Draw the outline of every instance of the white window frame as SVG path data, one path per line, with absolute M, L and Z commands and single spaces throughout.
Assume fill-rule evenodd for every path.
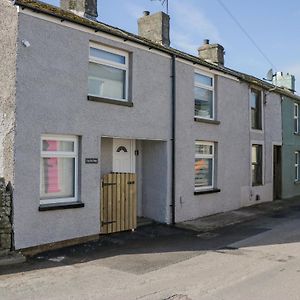
M 125 71 L 125 88 L 124 86 L 125 94 L 125 98 L 120 98 L 104 97 L 113 100 L 128 102 L 129 73 L 129 56 L 128 52 L 123 51 L 112 48 L 106 46 L 93 43 L 89 43 L 89 62 L 90 62 L 120 69 Z M 119 55 L 125 57 L 125 64 L 118 63 L 108 60 L 97 58 L 90 55 L 90 48 L 94 48 L 96 49 L 103 50 L 110 53 Z M 95 95 L 89 94 L 89 96 L 100 97 L 99 95 Z
M 200 154 L 195 151 L 194 165 L 195 163 L 196 158 L 204 158 L 212 159 L 212 183 L 210 186 L 196 187 L 195 184 L 195 169 L 194 172 L 194 190 L 196 191 L 200 191 L 212 189 L 214 188 L 215 170 L 215 143 L 213 142 L 202 141 L 196 140 L 195 143 L 195 147 L 196 149 L 196 145 L 205 145 L 212 146 L 212 154 Z
M 298 103 L 294 103 L 294 126 L 293 124 L 294 128 L 294 133 L 299 133 L 299 107 Z M 295 126 L 295 119 L 296 121 L 296 129 Z
M 263 91 L 255 87 L 250 87 L 249 92 L 249 110 L 250 118 L 249 116 L 250 126 L 250 131 L 261 133 L 264 132 L 264 96 Z M 261 129 L 252 128 L 252 119 L 251 102 L 251 94 L 253 90 L 259 93 L 260 94 L 261 104 L 260 102 L 261 116 Z
M 40 147 L 40 159 L 45 158 L 57 157 L 62 158 L 75 158 L 74 181 L 74 197 L 57 198 L 41 199 L 40 200 L 40 205 L 47 204 L 65 203 L 72 202 L 78 202 L 78 137 L 76 136 L 62 135 L 51 135 L 45 134 L 41 136 Z M 74 150 L 73 152 L 67 151 L 69 152 L 59 151 L 43 151 L 43 140 L 50 140 L 50 139 L 58 141 L 70 141 L 74 142 Z
M 197 116 L 196 116 L 194 112 L 194 117 L 198 119 L 204 119 L 211 120 L 215 120 L 215 83 L 214 76 L 205 72 L 201 71 L 197 70 L 194 70 L 194 74 L 197 74 L 202 75 L 208 77 L 212 79 L 212 86 L 207 85 L 199 83 L 196 83 L 194 78 L 194 87 L 197 87 L 205 89 L 212 91 L 212 118 Z M 195 94 L 194 96 L 194 107 L 195 105 Z
M 252 141 L 250 151 L 250 176 L 251 186 L 253 187 L 264 186 L 265 182 L 265 162 L 264 143 L 260 141 Z M 262 151 L 261 156 L 262 154 L 261 160 L 262 158 L 262 166 L 261 164 L 262 172 L 262 180 L 261 184 L 257 185 L 253 185 L 252 174 L 252 148 L 254 145 L 258 145 L 261 146 Z
M 295 170 L 297 170 L 297 178 L 294 178 L 295 183 L 296 182 L 300 181 L 299 175 L 300 177 L 300 172 L 299 168 L 300 166 L 299 159 L 299 155 L 300 155 L 299 151 L 295 151 L 294 154 L 295 152 Z

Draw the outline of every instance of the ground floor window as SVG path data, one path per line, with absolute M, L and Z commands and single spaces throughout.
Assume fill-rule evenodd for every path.
M 77 180 L 78 176 L 78 137 L 74 136 L 42 135 L 41 140 L 41 147 L 40 170 L 40 203 L 43 204 L 65 202 L 74 202 L 78 200 L 77 196 L 78 186 Z
M 261 185 L 263 184 L 263 157 L 262 153 L 263 153 L 262 149 L 262 145 L 257 144 L 253 144 L 252 147 L 251 163 L 252 181 L 252 186 Z
M 300 177 L 299 166 L 300 166 L 299 161 L 299 151 L 296 151 L 295 154 L 295 181 L 300 181 Z
M 194 166 L 195 172 L 195 191 L 206 189 L 213 188 L 214 182 L 214 170 L 215 150 L 214 143 L 201 141 L 195 141 L 195 162 Z

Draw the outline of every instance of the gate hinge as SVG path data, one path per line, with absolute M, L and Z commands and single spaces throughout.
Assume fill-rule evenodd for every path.
M 111 185 L 115 185 L 118 183 L 106 183 L 102 182 L 102 187 Z
M 101 225 L 101 226 L 108 225 L 108 224 L 117 223 L 117 221 L 111 221 L 103 222 L 102 220 Z

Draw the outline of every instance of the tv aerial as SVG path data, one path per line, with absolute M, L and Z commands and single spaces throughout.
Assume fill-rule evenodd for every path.
M 273 73 L 273 69 L 271 69 L 267 72 L 266 77 L 267 78 L 263 78 L 264 80 L 272 82 L 273 81 L 273 77 L 277 76 Z
M 162 6 L 166 6 L 166 13 L 169 14 L 169 2 L 168 4 L 169 0 L 150 0 L 153 1 L 157 1 L 161 2 Z

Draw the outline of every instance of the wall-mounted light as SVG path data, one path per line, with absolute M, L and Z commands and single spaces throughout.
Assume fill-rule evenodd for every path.
M 30 47 L 30 42 L 27 40 L 24 39 L 20 42 L 22 42 L 23 46 L 27 48 Z

